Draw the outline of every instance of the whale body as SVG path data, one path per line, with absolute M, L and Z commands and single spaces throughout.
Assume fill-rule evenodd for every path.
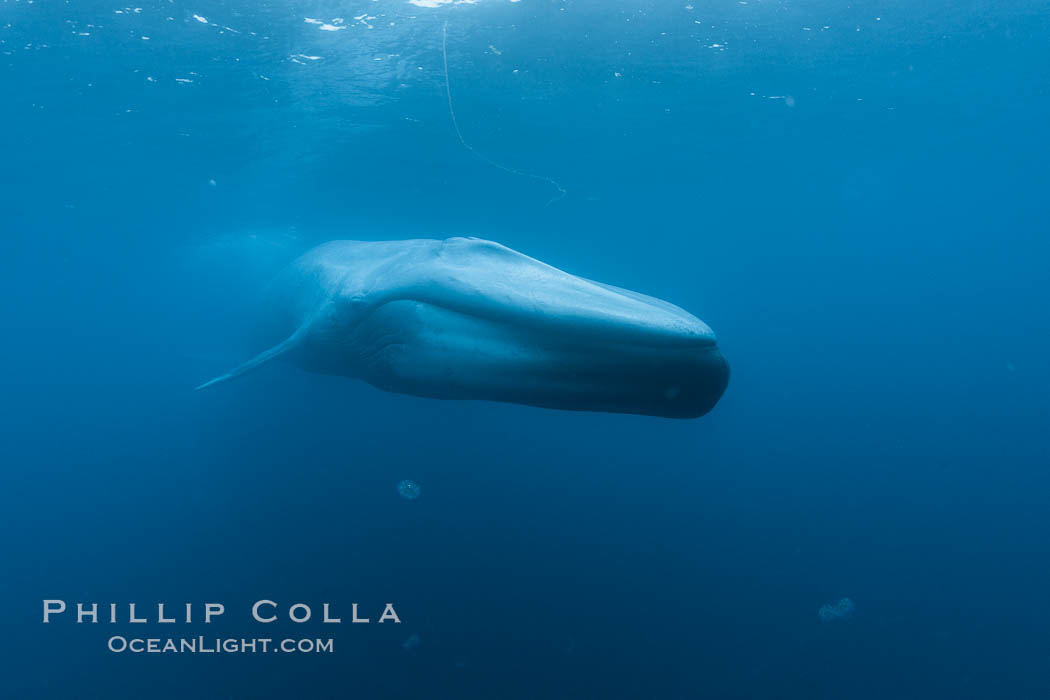
M 709 326 L 675 305 L 648 296 L 572 275 L 499 244 L 474 238 L 369 242 L 342 240 L 322 244 L 293 261 L 271 284 L 262 332 L 271 348 L 199 389 L 243 374 L 279 356 L 313 372 L 358 378 L 383 390 L 439 399 L 483 399 L 559 409 L 629 413 L 677 418 L 694 418 L 709 412 L 727 387 L 729 370 Z

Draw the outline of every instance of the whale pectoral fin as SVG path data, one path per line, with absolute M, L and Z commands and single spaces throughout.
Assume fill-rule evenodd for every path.
M 283 342 L 263 352 L 228 372 L 198 386 L 193 390 L 199 390 L 209 386 L 235 378 L 248 372 L 285 353 L 293 348 L 299 343 L 301 334 L 297 332 Z

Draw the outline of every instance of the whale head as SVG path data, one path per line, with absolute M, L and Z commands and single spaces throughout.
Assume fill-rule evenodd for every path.
M 273 336 L 289 338 L 277 348 L 303 367 L 318 372 L 356 377 L 388 391 L 445 399 L 483 399 L 571 410 L 620 412 L 689 419 L 709 412 L 728 384 L 728 367 L 710 327 L 681 308 L 655 298 L 578 277 L 490 241 L 457 237 L 444 241 L 428 240 L 379 242 L 335 241 L 317 247 L 292 264 L 274 287 L 272 308 L 282 308 L 284 321 Z

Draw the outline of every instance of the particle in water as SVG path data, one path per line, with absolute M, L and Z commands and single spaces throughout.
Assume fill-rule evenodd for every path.
M 404 498 L 408 500 L 416 500 L 421 494 L 421 488 L 417 483 L 411 480 L 403 480 L 398 485 L 398 493 Z
M 849 598 L 843 598 L 836 603 L 823 605 L 819 610 L 818 614 L 822 622 L 829 622 L 844 621 L 851 618 L 855 609 L 855 603 Z

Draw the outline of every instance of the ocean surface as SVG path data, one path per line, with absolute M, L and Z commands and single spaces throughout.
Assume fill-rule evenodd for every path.
M 1050 168 L 1050 11 L 1044 1 L 510 0 L 112 1 L 0 0 L 0 295 L 4 299 L 0 371 L 0 698 L 822 699 L 1050 698 Z M 709 416 L 689 421 L 414 398 L 275 362 L 240 380 L 194 393 L 193 387 L 246 360 L 260 293 L 276 270 L 309 247 L 333 238 L 487 237 L 575 274 L 668 299 L 711 325 L 733 370 L 727 393 Z M 111 636 L 333 638 L 333 653 L 114 653 L 106 648 Z M 157 624 L 156 603 L 195 605 L 193 623 Z M 279 622 L 257 624 L 248 611 L 261 598 L 279 603 Z M 99 603 L 102 621 L 76 624 L 74 603 Z M 42 602 L 63 599 L 70 610 L 42 625 Z M 207 626 L 199 620 L 205 602 L 223 602 L 227 612 Z M 288 622 L 292 603 L 311 606 L 310 622 Z M 126 606 L 134 601 L 151 622 L 129 624 Z M 376 624 L 389 601 L 402 622 Z M 398 494 L 403 479 L 419 485 L 418 499 Z M 324 602 L 343 624 L 320 623 Z M 118 623 L 105 621 L 110 602 L 122 605 Z M 350 624 L 352 602 L 372 623 Z

